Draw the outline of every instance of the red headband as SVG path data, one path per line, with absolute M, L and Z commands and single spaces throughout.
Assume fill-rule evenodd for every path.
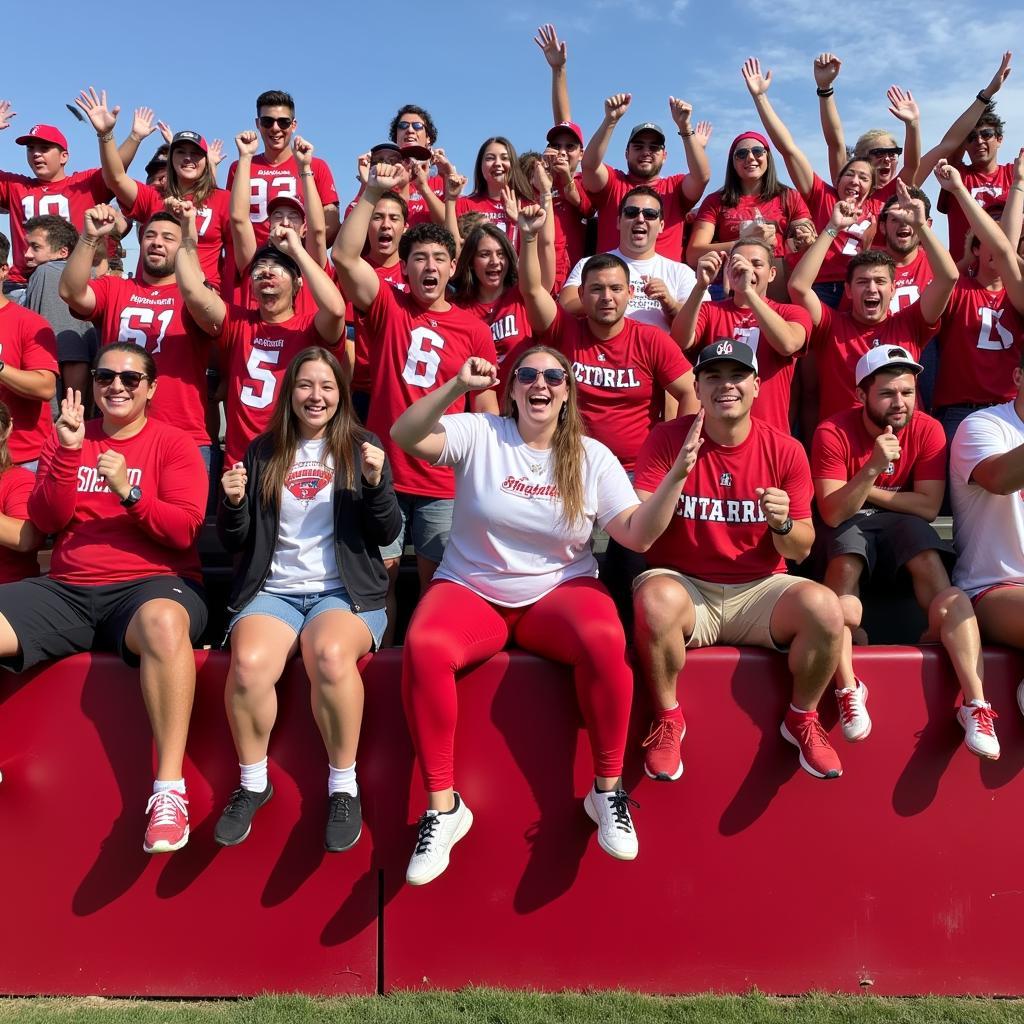
M 767 149 L 771 148 L 769 141 L 762 135 L 754 131 L 746 131 L 738 135 L 731 143 L 729 149 L 730 157 L 738 143 L 742 140 L 747 138 L 756 140 L 760 143 Z

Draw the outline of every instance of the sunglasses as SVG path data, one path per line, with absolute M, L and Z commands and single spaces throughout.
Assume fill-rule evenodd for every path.
M 261 127 L 268 130 L 276 126 L 282 130 L 287 130 L 294 122 L 294 117 L 273 117 L 264 115 L 259 117 L 259 123 Z
M 560 368 L 547 368 L 542 371 L 536 367 L 520 366 L 515 370 L 515 378 L 520 384 L 529 385 L 535 382 L 540 374 L 542 373 L 546 383 L 551 386 L 557 386 L 565 383 L 567 375 L 565 370 Z
M 628 219 L 635 219 L 642 216 L 646 221 L 653 221 L 661 218 L 661 210 L 650 208 L 644 208 L 634 205 L 626 205 L 622 211 L 622 216 Z
M 414 121 L 402 120 L 397 123 L 397 128 L 402 131 L 405 131 L 411 128 L 418 132 L 424 130 L 425 124 L 421 121 Z
M 113 384 L 114 380 L 119 378 L 124 388 L 132 393 L 136 390 L 144 379 L 148 379 L 148 375 L 137 371 L 125 370 L 120 372 L 105 368 L 100 368 L 90 371 L 95 383 L 102 387 L 107 387 Z
M 972 143 L 979 140 L 988 141 L 997 137 L 997 131 L 992 128 L 983 128 L 983 129 L 972 131 L 968 134 L 966 141 Z
M 759 159 L 765 155 L 767 151 L 765 147 L 761 146 L 746 147 L 738 148 L 733 151 L 733 159 L 745 160 L 752 155 L 755 159 Z
M 869 149 L 867 155 L 871 158 L 875 159 L 890 158 L 895 158 L 901 156 L 903 151 L 902 147 L 878 147 Z

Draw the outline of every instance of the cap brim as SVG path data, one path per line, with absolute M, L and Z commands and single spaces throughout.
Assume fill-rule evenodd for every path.
M 693 371 L 695 376 L 711 365 L 723 362 L 729 362 L 743 367 L 756 374 L 759 372 L 758 368 L 743 360 L 741 360 L 729 355 L 716 356 L 716 355 L 700 361 L 694 364 Z
M 416 145 L 400 146 L 400 153 L 402 157 L 406 159 L 427 160 L 431 158 L 431 150 L 424 146 Z

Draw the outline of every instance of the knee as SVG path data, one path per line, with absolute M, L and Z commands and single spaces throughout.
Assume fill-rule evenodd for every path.
M 858 587 L 864 564 L 860 557 L 852 555 L 839 555 L 829 561 L 826 571 L 826 583 L 830 588 L 842 591 L 853 591 Z
M 863 613 L 863 607 L 860 599 L 852 595 L 840 595 L 839 601 L 843 614 L 844 625 L 850 629 L 854 629 L 861 625 Z
M 273 687 L 277 680 L 271 676 L 268 666 L 274 659 L 269 656 L 269 652 L 258 646 L 246 645 L 232 648 L 230 669 L 227 683 L 229 692 L 247 695 Z
M 933 598 L 928 610 L 929 618 L 940 623 L 952 618 L 960 621 L 968 617 L 973 617 L 974 613 L 970 600 L 963 591 L 953 586 L 947 586 Z
M 817 584 L 810 584 L 800 589 L 799 600 L 802 626 L 799 632 L 811 631 L 829 639 L 838 641 L 841 637 L 843 628 L 846 624 L 844 608 L 836 594 L 827 587 Z
M 906 568 L 915 581 L 929 583 L 938 589 L 950 589 L 949 577 L 938 551 L 929 549 L 919 553 L 907 561 Z
M 310 653 L 315 666 L 319 684 L 328 686 L 351 681 L 353 677 L 358 678 L 358 671 L 355 656 L 341 643 L 334 640 L 320 640 L 313 647 Z
M 183 607 L 172 602 L 154 601 L 144 604 L 138 611 L 135 619 L 137 631 L 143 653 L 163 657 L 170 657 L 178 654 L 185 647 L 191 649 L 188 614 Z
M 678 632 L 682 634 L 685 621 L 692 608 L 692 603 L 683 586 L 675 581 L 663 576 L 655 576 L 642 583 L 636 590 L 633 597 L 635 622 L 638 630 L 658 638 Z

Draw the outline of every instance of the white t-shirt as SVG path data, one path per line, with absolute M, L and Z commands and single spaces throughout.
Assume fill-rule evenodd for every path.
M 269 575 L 263 587 L 270 593 L 289 594 L 321 593 L 341 585 L 334 544 L 334 461 L 328 453 L 326 464 L 323 459 L 325 440 L 300 441 L 292 466 L 286 475 L 281 502 L 278 535 Z
M 622 259 L 630 269 L 630 282 L 634 290 L 625 314 L 639 322 L 668 330 L 671 325 L 660 302 L 647 296 L 644 291 L 644 286 L 650 278 L 661 279 L 677 301 L 685 301 L 697 283 L 694 271 L 685 264 L 656 254 L 650 259 L 636 259 L 626 256 L 619 248 L 609 253 Z M 586 257 L 577 263 L 568 276 L 563 287 L 574 286 L 578 288 L 581 284 L 583 268 L 587 261 Z M 706 292 L 702 301 L 709 301 L 710 297 Z
M 976 466 L 988 457 L 1005 454 L 1024 443 L 1024 424 L 1015 410 L 1014 401 L 974 412 L 961 423 L 953 440 L 950 457 L 951 496 L 954 514 L 954 541 L 958 554 L 952 582 L 971 597 L 992 586 L 1004 583 L 1024 583 L 1024 490 L 1002 495 L 991 493 L 974 482 L 968 482 Z
M 494 604 L 510 607 L 531 605 L 564 581 L 583 576 L 596 577 L 599 571 L 589 543 L 595 519 L 602 528 L 623 511 L 640 503 L 618 459 L 600 442 L 584 437 L 584 519 L 573 527 L 566 524 L 562 516 L 562 505 L 554 479 L 552 451 L 529 448 L 520 436 L 514 419 L 470 412 L 441 417 L 447 443 L 437 464 L 454 467 L 456 493 L 451 533 L 435 577 L 460 583 Z

